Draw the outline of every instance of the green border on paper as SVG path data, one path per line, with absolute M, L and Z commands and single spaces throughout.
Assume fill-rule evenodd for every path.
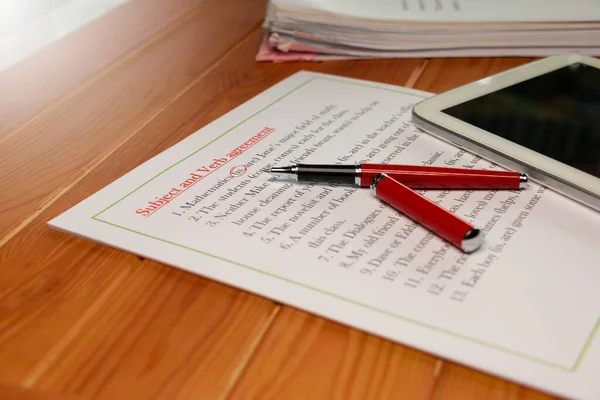
M 253 267 L 190 247 L 141 232 L 97 218 L 102 214 L 158 177 L 204 149 L 233 130 L 306 85 L 318 79 L 361 86 L 405 94 L 413 95 L 425 98 L 425 96 L 401 90 L 375 86 L 363 83 L 350 82 L 321 77 L 313 77 L 296 87 L 255 113 L 248 117 L 184 158 L 165 169 L 92 217 L 92 219 L 124 230 L 207 256 L 265 275 L 344 301 L 391 317 L 458 338 L 541 364 L 555 369 L 572 372 L 578 369 L 594 338 L 600 327 L 600 318 L 599 318 L 572 366 L 563 366 L 531 355 L 490 343 L 410 318 L 395 314 L 389 311 L 381 309 L 314 287 Z

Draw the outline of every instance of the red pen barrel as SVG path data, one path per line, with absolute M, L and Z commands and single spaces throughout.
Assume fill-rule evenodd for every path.
M 415 189 L 495 189 L 502 190 L 521 189 L 527 184 L 527 176 L 518 172 L 506 171 L 497 171 L 462 169 L 458 168 L 408 165 L 366 164 L 360 164 L 360 187 L 368 187 L 376 176 L 383 173 L 409 187 Z
M 465 252 L 469 253 L 474 251 L 483 244 L 484 235 L 481 231 L 465 221 L 399 182 L 386 174 L 380 174 L 372 181 L 371 188 L 375 196 L 395 209 L 423 226 Z

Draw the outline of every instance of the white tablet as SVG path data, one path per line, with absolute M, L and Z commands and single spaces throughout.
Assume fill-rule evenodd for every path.
M 528 174 L 530 178 L 592 208 L 600 211 L 600 60 L 576 54 L 548 57 L 460 87 L 424 100 L 413 108 L 413 119 L 420 128 L 454 144 L 507 168 Z

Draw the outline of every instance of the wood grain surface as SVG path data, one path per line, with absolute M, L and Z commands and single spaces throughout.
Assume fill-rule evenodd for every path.
M 4 137 L 43 110 L 48 108 L 89 79 L 93 79 L 95 74 L 108 66 L 182 16 L 195 7 L 201 4 L 204 0 L 131 0 L 122 6 L 112 10 L 106 18 L 100 18 L 78 29 L 76 34 L 68 35 L 0 73 L 0 138 Z M 30 1 L 14 0 L 13 9 L 23 8 L 23 3 L 27 5 L 28 16 L 32 21 L 35 13 L 49 7 L 53 2 L 55 7 L 68 0 L 42 0 Z M 18 47 L 16 40 L 13 45 Z
M 29 389 L 16 385 L 0 382 L 0 395 L 3 400 L 84 400 L 61 393 L 53 393 L 41 391 L 37 389 Z
M 232 394 L 233 399 L 267 398 L 276 399 L 426 399 L 432 395 L 440 364 L 434 357 L 314 316 L 283 306 L 268 332 Z
M 529 61 L 523 58 L 505 59 L 360 60 L 317 63 L 256 63 L 253 59 L 262 36 L 261 24 L 265 7 L 264 0 L 204 0 L 154 34 L 130 39 L 138 44 L 112 63 L 73 77 L 59 74 L 62 90 L 28 105 L 28 95 L 21 99 L 23 107 L 0 125 L 0 201 L 0 383 L 0 398 L 191 399 L 251 398 L 304 399 L 547 399 L 546 395 L 427 354 L 218 283 L 123 252 L 49 229 L 47 221 L 182 139 L 291 74 L 303 69 L 441 92 Z M 0 82 L 14 83 L 10 76 L 0 72 Z
M 125 141 L 158 113 L 175 97 L 185 90 L 194 78 L 209 70 L 217 60 L 261 23 L 264 13 L 263 0 L 206 0 L 179 20 L 166 28 L 119 63 L 82 88 L 39 115 L 23 127 L 0 139 L 0 171 L 6 171 L 0 177 L 0 185 L 12 189 L 0 192 L 0 237 L 15 229 L 24 221 L 40 212 L 48 201 L 60 194 L 60 190 L 78 180 L 86 170 L 91 169 L 113 149 Z M 51 180 L 48 174 L 40 174 L 39 171 L 51 171 Z M 236 26 L 233 30 L 222 29 L 225 26 Z M 35 163 L 24 163 L 24 160 L 35 160 Z

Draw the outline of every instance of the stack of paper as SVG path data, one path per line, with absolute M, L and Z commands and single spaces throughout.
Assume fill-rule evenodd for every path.
M 505 0 L 501 1 L 483 0 L 270 0 L 265 22 L 266 38 L 256 59 L 263 61 L 269 60 L 302 59 L 317 60 L 341 58 L 445 57 L 452 56 L 542 56 L 576 52 L 594 56 L 600 54 L 600 0 L 579 0 L 572 2 L 561 0 Z

